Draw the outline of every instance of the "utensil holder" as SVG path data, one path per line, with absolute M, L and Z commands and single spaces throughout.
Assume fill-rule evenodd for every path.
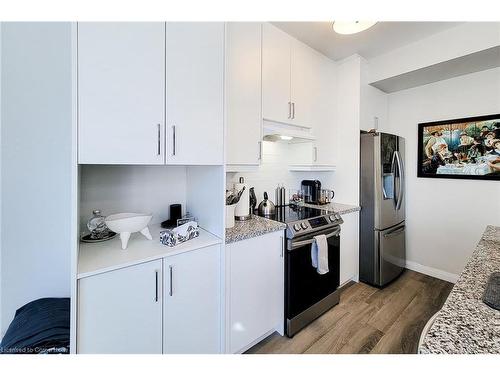
M 237 205 L 238 204 L 234 204 L 232 205 L 226 205 L 226 223 L 225 227 L 227 228 L 231 228 L 234 227 L 235 223 L 235 209 Z

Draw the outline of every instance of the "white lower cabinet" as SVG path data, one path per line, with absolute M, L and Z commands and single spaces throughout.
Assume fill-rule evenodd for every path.
M 220 245 L 215 245 L 168 257 L 131 266 L 83 278 L 78 281 L 77 353 L 126 354 L 130 353 L 145 354 L 178 353 L 217 353 L 221 352 L 220 273 Z
M 77 353 L 125 354 L 132 353 L 145 354 L 149 353 L 162 354 L 162 300 L 161 292 L 162 260 L 156 260 L 80 279 L 78 283 L 78 312 Z
M 164 321 L 164 352 L 169 354 L 192 353 L 206 354 L 211 353 L 219 353 L 221 348 L 220 337 L 221 326 L 220 295 L 220 246 L 217 245 L 185 253 L 164 259 L 164 289 L 165 293 L 163 323 Z
M 226 352 L 236 353 L 243 352 L 273 330 L 283 334 L 284 324 L 284 251 L 283 232 L 280 231 L 226 245 L 226 253 L 228 258 L 229 274 L 227 300 L 228 308 Z
M 341 285 L 351 280 L 357 281 L 359 276 L 359 243 L 358 239 L 359 235 L 359 211 L 342 215 L 344 222 L 341 226 L 340 247 L 340 283 Z

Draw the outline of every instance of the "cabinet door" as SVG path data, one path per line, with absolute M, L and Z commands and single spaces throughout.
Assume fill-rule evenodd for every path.
M 262 74 L 261 64 L 262 60 L 262 23 L 255 23 L 246 22 L 242 23 L 227 23 L 226 61 L 226 91 L 227 119 L 226 164 L 259 165 L 261 154 L 262 108 L 262 86 L 261 82 Z
M 217 165 L 223 163 L 223 121 L 224 23 L 203 23 L 175 22 L 167 24 L 166 41 L 167 89 L 167 107 L 166 111 L 168 141 L 167 164 L 188 164 Z
M 358 281 L 359 271 L 359 212 L 355 212 L 343 215 L 342 216 L 344 222 L 341 227 L 340 262 L 340 284 L 344 284 L 350 280 Z
M 322 165 L 335 165 L 336 141 L 335 110 L 336 99 L 335 84 L 335 69 L 334 62 L 323 56 L 319 56 L 317 61 L 316 68 L 317 76 L 315 90 L 317 94 L 313 108 L 312 117 L 313 134 L 315 135 L 316 139 L 314 143 L 313 156 L 313 162 Z
M 220 246 L 216 245 L 170 257 L 164 260 L 165 277 L 164 332 L 164 352 L 170 354 L 190 353 L 195 354 L 220 353 L 220 319 L 221 315 L 220 304 Z
M 162 353 L 162 307 L 161 288 L 162 266 L 161 259 L 101 274 L 80 279 L 78 283 L 78 314 L 77 353 L 128 354 L 128 353 L 155 354 Z
M 233 353 L 245 350 L 258 339 L 270 331 L 279 330 L 282 334 L 284 325 L 284 275 L 283 232 L 277 232 L 233 243 L 227 248 L 230 259 L 230 350 Z
M 291 119 L 290 96 L 290 58 L 292 38 L 287 34 L 267 22 L 263 26 L 262 74 L 263 96 L 263 118 L 267 120 L 290 123 Z
M 319 82 L 322 74 L 318 72 L 318 53 L 313 50 L 309 47 L 297 40 L 293 39 L 291 51 L 291 88 L 292 118 L 291 123 L 309 128 L 313 127 L 314 106 L 320 96 L 318 90 Z
M 78 23 L 78 142 L 79 164 L 164 164 L 164 74 L 165 34 L 164 23 Z

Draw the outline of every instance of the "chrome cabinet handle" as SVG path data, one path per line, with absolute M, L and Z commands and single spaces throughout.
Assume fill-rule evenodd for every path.
M 281 235 L 280 239 L 281 243 L 281 250 L 280 257 L 283 258 L 284 256 L 284 239 Z
M 294 119 L 295 119 L 295 104 L 296 103 L 292 102 L 292 114 L 291 118 Z
M 317 147 L 312 148 L 314 149 L 314 162 L 318 161 L 317 160 Z
M 158 302 L 159 296 L 159 271 L 157 270 L 155 270 L 155 302 Z
M 291 102 L 288 102 L 288 119 L 291 119 Z
M 258 143 L 259 149 L 258 160 L 262 160 L 262 141 L 259 141 Z
M 169 295 L 172 296 L 173 296 L 173 266 L 171 265 L 169 265 Z
M 176 154 L 176 128 L 174 124 L 172 127 L 172 142 L 173 146 L 172 151 L 172 156 L 175 156 Z
M 159 124 L 157 124 L 157 155 L 161 155 L 161 125 Z

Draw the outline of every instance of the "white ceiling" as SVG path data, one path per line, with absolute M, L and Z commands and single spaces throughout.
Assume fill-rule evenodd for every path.
M 358 34 L 346 35 L 341 35 L 334 32 L 332 26 L 332 22 L 273 22 L 274 25 L 308 45 L 334 60 L 340 60 L 356 53 L 368 59 L 385 53 L 392 50 L 461 24 L 460 22 L 379 22 L 371 28 Z

